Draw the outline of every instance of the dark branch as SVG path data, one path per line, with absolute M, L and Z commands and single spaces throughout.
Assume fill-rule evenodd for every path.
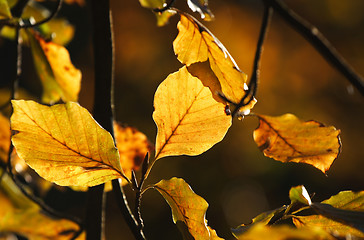
M 175 1 L 176 0 L 170 0 L 169 3 L 165 4 L 162 8 L 157 8 L 153 9 L 153 12 L 160 13 L 162 13 L 167 10 L 171 8 L 173 5 Z
M 303 36 L 304 36 L 309 43 L 316 48 L 317 51 L 331 64 L 350 81 L 350 83 L 354 85 L 363 96 L 364 94 L 364 81 L 363 77 L 358 74 L 337 51 L 333 46 L 316 27 L 309 23 L 304 19 L 298 15 L 281 1 L 279 0 L 263 0 L 265 4 L 270 6 L 295 30 Z
M 53 10 L 49 16 L 38 22 L 33 23 L 31 22 L 24 22 L 21 18 L 18 22 L 17 20 L 16 22 L 11 19 L 7 19 L 1 20 L 0 25 L 4 25 L 17 28 L 31 28 L 36 27 L 49 21 L 55 17 L 58 13 L 61 8 L 63 0 L 57 0 L 57 4 L 55 9 L 53 9 Z M 26 1 L 22 0 L 24 1 L 20 1 L 21 5 L 25 7 L 28 1 Z M 15 11 L 16 13 L 19 11 Z M 15 14 L 12 15 L 16 16 Z M 20 17 L 21 15 L 17 16 Z
M 272 16 L 273 12 L 273 10 L 270 6 L 266 5 L 265 8 L 261 27 L 254 60 L 253 69 L 250 81 L 246 93 L 239 103 L 236 106 L 232 114 L 233 117 L 237 116 L 241 107 L 247 105 L 253 100 L 256 95 L 259 80 L 260 70 L 259 71 L 260 63 L 260 59 L 262 54 L 264 41 L 266 37 L 266 35 L 268 31 L 270 20 Z M 246 102 L 246 99 L 250 99 L 248 100 Z

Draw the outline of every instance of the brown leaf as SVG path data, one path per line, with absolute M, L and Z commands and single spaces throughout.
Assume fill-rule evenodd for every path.
M 265 156 L 270 157 L 282 162 L 292 162 L 309 164 L 319 169 L 325 173 L 330 167 L 333 162 L 337 157 L 341 148 L 340 135 L 340 130 L 336 130 L 335 127 L 326 127 L 321 123 L 314 121 L 303 122 L 295 116 L 291 114 L 286 114 L 278 117 L 274 117 L 263 115 L 257 115 L 260 121 L 260 125 L 254 132 L 254 139 L 258 146 L 263 152 Z

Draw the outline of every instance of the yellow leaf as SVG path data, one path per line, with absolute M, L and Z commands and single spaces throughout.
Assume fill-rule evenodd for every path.
M 153 114 L 153 118 L 157 125 L 158 129 L 156 144 L 156 159 L 167 156 L 178 155 L 197 155 L 206 151 L 218 142 L 222 140 L 231 125 L 231 117 L 225 114 L 225 105 L 215 101 L 208 87 L 204 87 L 200 80 L 194 77 L 187 71 L 186 67 L 182 67 L 178 72 L 169 75 L 160 85 L 155 93 L 154 102 L 155 110 Z
M 210 10 L 208 6 L 208 0 L 187 0 L 188 5 L 193 12 L 197 12 L 202 16 L 200 17 L 206 21 L 210 21 L 214 19 L 214 15 L 213 14 Z
M 199 62 L 206 62 L 208 59 L 212 70 L 218 79 L 221 86 L 221 92 L 229 99 L 233 102 L 238 103 L 245 94 L 247 77 L 239 68 L 229 53 L 219 40 L 206 28 L 204 26 L 191 16 L 181 14 L 181 18 L 178 24 L 179 33 L 173 43 L 175 53 L 176 53 L 180 62 L 189 66 L 194 63 Z
M 76 232 L 78 232 L 80 228 L 77 224 L 69 220 L 50 217 L 43 213 L 39 206 L 24 196 L 6 173 L 4 173 L 0 186 L 0 232 L 11 232 L 16 233 L 31 240 L 44 240 L 48 239 L 67 240 L 72 238 Z M 80 239 L 85 239 L 83 235 L 83 238 L 77 238 Z M 0 170 L 0 172 L 4 170 Z
M 158 183 L 154 185 L 154 188 L 159 191 L 164 198 L 171 207 L 173 220 L 175 224 L 178 224 L 181 231 L 184 236 L 188 235 L 188 236 L 192 235 L 193 239 L 200 240 L 221 239 L 217 236 L 215 231 L 207 226 L 207 220 L 205 219 L 205 215 L 208 207 L 208 203 L 204 199 L 198 195 L 194 193 L 190 186 L 182 179 L 178 178 L 173 178 L 169 180 L 163 180 Z M 188 231 L 187 233 L 184 231 Z
M 143 133 L 132 127 L 126 127 L 114 122 L 114 130 L 116 145 L 119 151 L 120 159 L 120 163 L 124 173 L 131 180 L 131 170 L 138 170 L 142 164 L 147 152 L 151 151 L 153 147 L 152 146 L 145 135 Z M 127 183 L 125 180 L 123 183 Z
M 64 101 L 77 101 L 81 83 L 81 72 L 72 65 L 68 51 L 64 47 L 51 42 L 47 42 L 33 31 L 27 31 L 29 39 L 35 66 L 44 88 L 42 100 L 47 103 L 57 102 L 61 99 Z
M 340 130 L 336 130 L 335 127 L 326 127 L 322 124 L 315 121 L 304 122 L 300 120 L 295 116 L 291 114 L 286 114 L 278 117 L 273 117 L 262 115 L 257 115 L 260 121 L 260 125 L 254 132 L 254 139 L 258 146 L 264 153 L 264 155 L 283 162 L 292 162 L 309 164 L 319 169 L 325 173 L 329 168 L 340 152 L 341 146 L 339 134 L 340 134 Z
M 302 228 L 298 229 L 291 227 L 287 225 L 282 225 L 271 227 L 261 223 L 258 223 L 248 230 L 242 234 L 237 236 L 238 240 L 286 240 L 294 239 L 297 240 L 334 240 L 335 238 L 330 235 L 330 234 L 319 228 Z
M 12 17 L 11 12 L 9 7 L 8 2 L 7 0 L 0 0 L 0 19 L 5 19 L 3 18 L 7 19 Z
M 10 138 L 11 134 L 10 127 L 10 123 L 8 119 L 0 113 L 0 160 L 4 162 L 6 162 L 8 158 L 8 154 L 10 145 Z
M 76 103 L 71 102 L 55 105 L 50 107 L 39 104 L 33 101 L 13 100 L 12 102 L 14 110 L 11 120 L 11 129 L 16 132 L 12 137 L 12 141 L 17 151 L 18 155 L 26 161 L 28 165 L 36 171 L 39 175 L 47 180 L 63 186 L 94 186 L 123 176 L 120 164 L 118 151 L 110 134 L 100 126 L 92 117 L 88 111 L 80 106 Z

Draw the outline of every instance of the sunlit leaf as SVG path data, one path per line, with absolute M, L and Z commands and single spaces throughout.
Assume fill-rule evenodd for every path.
M 163 180 L 153 186 L 160 192 L 171 208 L 174 223 L 178 225 L 185 239 L 191 239 L 186 236 L 194 237 L 192 239 L 220 239 L 216 234 L 216 232 L 207 226 L 207 220 L 205 219 L 205 215 L 208 207 L 208 203 L 204 199 L 198 195 L 194 193 L 190 186 L 182 179 L 178 178 L 173 178 L 169 180 Z
M 0 19 L 6 18 L 7 19 L 12 17 L 11 12 L 9 7 L 8 2 L 7 0 L 0 0 Z
M 245 94 L 247 77 L 239 68 L 229 53 L 219 40 L 206 28 L 194 18 L 188 15 L 181 14 L 181 18 L 178 24 L 179 33 L 173 43 L 174 50 L 180 62 L 189 66 L 194 63 L 209 61 L 211 68 L 218 80 L 221 88 L 221 92 L 229 99 L 234 102 L 238 103 Z
M 341 236 L 345 236 L 349 234 L 359 237 L 364 237 L 364 191 L 358 192 L 357 193 L 350 191 L 344 191 L 320 203 L 315 203 L 311 206 L 316 210 L 318 214 L 316 214 L 305 216 L 300 216 L 296 214 L 293 219 L 294 224 L 299 227 L 304 226 L 310 226 L 320 227 L 326 230 L 326 231 L 335 233 Z
M 301 186 L 292 187 L 289 192 L 289 197 L 292 203 L 294 202 L 298 202 L 302 203 L 306 205 L 311 205 L 312 203 L 311 199 L 306 189 L 303 185 L 299 185 Z
M 260 223 L 255 225 L 247 231 L 240 235 L 236 236 L 238 240 L 268 240 L 266 239 L 273 240 L 293 240 L 291 239 L 300 240 L 334 240 L 335 238 L 325 231 L 319 228 L 299 228 L 299 229 L 291 227 L 287 225 L 272 226 L 268 226 L 262 223 Z
M 291 114 L 285 114 L 285 115 L 274 117 L 263 115 L 257 115 L 260 121 L 260 125 L 254 132 L 254 140 L 265 155 L 279 161 L 286 162 L 293 162 L 310 164 L 325 173 L 329 168 L 340 152 L 341 146 L 339 134 L 340 134 L 340 130 L 336 130 L 335 127 L 327 127 L 320 123 L 315 121 L 310 121 L 304 122 L 300 120 L 295 116 Z
M 8 119 L 0 113 L 0 161 L 7 161 L 10 144 L 10 138 L 11 134 L 10 127 L 10 123 Z
M 12 137 L 12 141 L 20 157 L 24 159 L 38 174 L 47 180 L 63 186 L 93 186 L 121 177 L 122 172 L 120 164 L 118 151 L 114 144 L 112 137 L 108 132 L 98 125 L 87 110 L 83 108 L 76 103 L 70 102 L 49 107 L 30 101 L 19 100 L 17 101 L 12 101 L 14 112 L 11 118 L 11 129 L 17 133 Z
M 59 219 L 45 215 L 38 205 L 34 203 L 22 194 L 6 173 L 2 178 L 0 186 L 0 232 L 11 232 L 16 233 L 31 240 L 44 240 L 49 239 L 66 240 L 71 239 L 80 228 L 77 224 L 69 220 L 63 219 Z M 83 237 L 77 239 L 85 239 L 83 234 Z
M 155 14 L 157 18 L 157 25 L 159 26 L 163 26 L 167 24 L 169 20 L 170 17 L 176 14 L 176 11 L 172 10 L 166 10 L 162 12 L 156 12 Z M 165 0 L 139 0 L 140 3 L 143 7 L 151 9 L 162 9 L 167 3 L 167 1 Z
M 42 98 L 45 103 L 50 103 L 59 101 L 61 99 L 64 101 L 77 101 L 81 83 L 81 72 L 72 65 L 68 51 L 63 47 L 52 42 L 47 42 L 33 31 L 27 31 L 29 39 L 35 66 L 42 83 L 44 89 Z
M 186 67 L 182 67 L 178 72 L 169 75 L 159 86 L 155 94 L 154 103 L 155 110 L 153 114 L 153 118 L 157 125 L 158 129 L 156 144 L 156 159 L 167 156 L 178 155 L 197 155 L 206 151 L 218 142 L 222 140 L 231 125 L 231 117 L 225 114 L 225 108 L 224 104 L 215 101 L 208 87 L 203 86 L 200 80 L 194 77 L 187 71 Z
M 272 219 L 274 217 L 278 215 L 280 215 L 288 208 L 285 206 L 281 206 L 283 207 L 277 208 L 277 209 L 262 213 L 255 217 L 250 224 L 242 224 L 236 228 L 234 228 L 233 227 L 232 232 L 236 237 L 241 235 L 249 229 L 256 224 L 268 224 Z
M 187 0 L 188 5 L 193 12 L 198 12 L 201 16 L 201 18 L 207 21 L 210 21 L 214 19 L 214 16 L 208 6 L 208 0 Z
M 73 25 L 69 23 L 66 19 L 56 18 L 57 19 L 53 19 L 46 24 L 42 24 L 40 27 L 41 31 L 46 38 L 52 39 L 52 42 L 56 44 L 64 46 L 68 44 L 72 39 L 74 35 L 75 29 Z
M 143 133 L 132 127 L 123 126 L 117 123 L 114 123 L 114 130 L 116 145 L 119 151 L 120 159 L 120 163 L 124 173 L 131 180 L 131 170 L 138 170 L 142 164 L 146 154 L 153 148 L 147 138 Z

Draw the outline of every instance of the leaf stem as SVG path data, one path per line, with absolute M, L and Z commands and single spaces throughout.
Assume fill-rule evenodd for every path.
M 334 47 L 318 29 L 314 26 L 301 17 L 281 1 L 279 0 L 262 0 L 265 4 L 272 7 L 292 28 L 303 36 L 324 58 L 328 62 L 343 75 L 352 83 L 360 93 L 364 96 L 364 80 L 362 76 L 358 74 L 348 62 L 338 52 Z
M 249 104 L 254 98 L 256 95 L 257 90 L 259 81 L 260 71 L 260 61 L 263 49 L 264 40 L 265 40 L 268 30 L 271 18 L 273 13 L 273 9 L 269 5 L 265 5 L 262 23 L 259 36 L 255 55 L 252 74 L 251 77 L 246 93 L 240 101 L 235 107 L 234 111 L 232 112 L 232 116 L 235 117 L 238 115 L 240 108 L 244 106 Z M 246 100 L 249 96 L 249 100 L 247 102 Z

